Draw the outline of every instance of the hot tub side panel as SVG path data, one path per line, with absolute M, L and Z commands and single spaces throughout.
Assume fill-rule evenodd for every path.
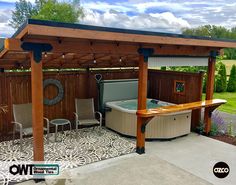
M 191 112 L 186 113 L 185 111 L 185 113 L 181 113 L 169 115 L 154 117 L 147 126 L 146 131 L 146 138 L 149 139 L 169 139 L 177 137 L 188 134 L 190 133 L 191 119 Z M 106 115 L 106 127 L 125 135 L 130 136 L 136 137 L 136 129 L 137 119 L 136 114 L 124 112 L 119 110 L 113 109 L 112 108 L 111 112 L 107 112 Z
M 106 113 L 106 127 L 107 127 L 122 134 L 129 136 L 133 136 L 136 137 L 136 125 L 137 119 L 135 114 L 129 113 L 124 112 L 119 110 L 113 109 L 112 110 L 112 111 Z

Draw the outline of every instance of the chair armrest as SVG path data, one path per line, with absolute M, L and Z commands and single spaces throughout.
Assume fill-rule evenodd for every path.
M 50 123 L 49 119 L 45 117 L 42 118 L 46 121 L 46 125 L 47 131 L 49 134 L 49 130 L 50 126 L 49 123 Z
M 18 122 L 10 122 L 15 125 L 13 126 L 18 126 L 21 131 L 22 129 L 22 124 Z
M 75 123 L 79 122 L 78 121 L 78 114 L 74 112 L 75 118 Z
M 94 113 L 99 115 L 99 118 L 100 126 L 102 126 L 102 114 L 99 112 L 97 111 Z

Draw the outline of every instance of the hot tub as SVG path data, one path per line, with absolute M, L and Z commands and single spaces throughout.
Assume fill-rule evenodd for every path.
M 186 135 L 190 133 L 191 121 L 191 111 L 180 111 L 182 112 L 172 113 L 154 117 L 147 125 L 146 130 L 146 139 L 172 139 L 181 136 Z M 136 137 L 136 132 L 137 118 L 136 114 L 137 108 L 137 102 L 136 98 L 131 100 L 115 101 L 106 103 L 106 107 L 108 107 L 106 114 L 106 127 L 107 127 L 123 135 L 128 136 Z M 151 99 L 147 99 L 147 108 L 154 108 L 171 105 L 175 105 L 174 104 L 162 101 L 153 100 Z

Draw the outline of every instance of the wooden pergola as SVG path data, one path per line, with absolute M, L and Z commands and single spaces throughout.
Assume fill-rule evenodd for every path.
M 236 48 L 236 41 L 220 40 L 215 40 L 210 38 L 194 37 L 176 34 L 171 34 L 143 31 L 101 27 L 36 20 L 29 19 L 12 37 L 5 40 L 4 47 L 0 53 L 0 67 L 5 70 L 18 69 L 31 69 L 32 97 L 33 136 L 34 156 L 34 161 L 44 161 L 43 126 L 43 69 L 80 68 L 100 68 L 123 67 L 139 67 L 138 101 L 137 122 L 137 151 L 140 155 L 145 152 L 145 125 L 155 116 L 178 111 L 199 109 L 205 106 L 205 117 L 204 121 L 206 125 L 205 132 L 209 134 L 211 123 L 211 112 L 217 107 L 226 101 L 222 100 L 212 100 L 213 96 L 215 67 L 216 59 L 217 56 L 223 48 Z M 206 101 L 190 103 L 149 110 L 146 109 L 148 68 L 148 57 L 156 55 L 181 56 L 189 56 L 196 57 L 203 56 L 209 58 L 208 65 L 208 72 L 206 96 Z

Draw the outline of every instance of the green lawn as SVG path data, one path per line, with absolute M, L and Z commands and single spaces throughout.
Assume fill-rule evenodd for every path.
M 223 105 L 221 105 L 218 109 L 221 111 L 233 114 L 236 114 L 236 92 L 231 93 L 227 92 L 222 92 L 224 93 L 214 93 L 214 99 L 223 99 L 227 100 L 227 103 Z M 202 99 L 204 100 L 205 98 L 205 94 L 203 93 Z
M 233 64 L 235 64 L 236 66 L 236 60 L 222 60 L 222 61 L 226 66 L 226 71 L 227 75 L 230 75 L 230 71 Z

